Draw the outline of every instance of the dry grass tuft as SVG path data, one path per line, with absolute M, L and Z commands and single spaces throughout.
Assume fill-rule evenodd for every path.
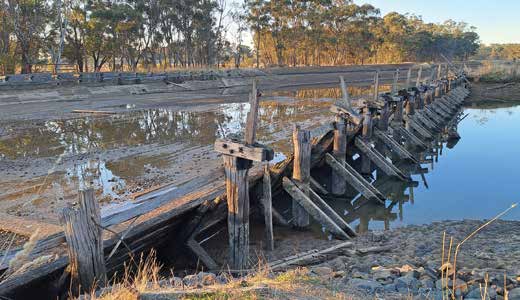
M 151 250 L 146 257 L 142 254 L 136 267 L 132 264 L 125 266 L 125 270 L 123 275 L 119 280 L 117 274 L 114 275 L 114 279 L 110 281 L 111 287 L 104 289 L 100 292 L 96 293 L 96 290 L 91 291 L 90 296 L 92 300 L 98 299 L 107 300 L 125 300 L 136 299 L 139 293 L 151 288 L 159 288 L 159 282 L 162 278 L 160 274 L 162 266 L 157 262 L 155 250 Z
M 450 257 L 452 251 L 453 237 L 450 238 L 450 244 L 448 250 L 447 256 L 445 254 L 445 241 L 446 235 L 444 231 L 443 235 L 441 261 L 441 281 L 445 292 L 443 292 L 443 300 L 449 300 L 447 299 L 456 300 L 456 290 L 461 287 L 456 286 L 457 272 L 457 259 L 461 246 L 483 229 L 491 224 L 506 214 L 519 204 L 515 203 L 508 208 L 480 226 L 459 242 L 455 248 L 452 261 Z M 483 300 L 488 296 L 487 291 L 488 278 L 486 273 L 485 283 L 485 287 L 481 289 L 481 295 Z M 504 299 L 508 300 L 507 289 L 504 289 Z M 452 277 L 452 287 L 450 290 L 449 283 L 450 277 Z M 446 256 L 446 260 L 444 260 L 445 256 Z

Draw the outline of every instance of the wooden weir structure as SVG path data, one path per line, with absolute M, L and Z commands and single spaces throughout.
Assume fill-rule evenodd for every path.
M 460 117 L 463 100 L 469 93 L 464 74 L 453 68 L 442 77 L 441 66 L 427 79 L 421 78 L 422 66 L 414 83 L 408 70 L 405 86 L 399 87 L 399 69 L 395 73 L 391 92 L 380 93 L 380 72 L 374 73 L 374 95 L 353 101 L 348 94 L 347 84 L 341 76 L 338 81 L 343 96 L 330 107 L 335 119 L 314 130 L 307 130 L 295 124 L 292 137 L 295 154 L 276 164 L 269 165 L 274 156 L 273 150 L 256 142 L 256 131 L 259 96 L 254 80 L 249 96 L 251 105 L 243 140 L 218 139 L 213 147 L 223 156 L 225 178 L 215 176 L 198 178 L 173 187 L 165 187 L 137 197 L 134 201 L 100 210 L 92 190 L 81 191 L 78 208 L 67 208 L 59 215 L 63 230 L 48 235 L 37 242 L 28 258 L 33 259 L 46 255 L 57 256 L 49 262 L 7 277 L 0 283 L 0 295 L 8 296 L 24 288 L 49 279 L 57 289 L 64 289 L 69 279 L 84 292 L 95 286 L 103 286 L 108 277 L 137 255 L 160 245 L 174 256 L 176 251 L 187 250 L 210 270 L 227 269 L 240 273 L 249 268 L 249 216 L 253 213 L 262 214 L 265 222 L 266 250 L 275 250 L 273 223 L 282 226 L 290 225 L 301 229 L 309 227 L 311 220 L 320 224 L 335 238 L 347 240 L 368 228 L 368 221 L 361 219 L 357 231 L 348 224 L 356 219 L 365 205 L 372 204 L 383 208 L 380 214 L 389 214 L 394 206 L 403 204 L 386 196 L 392 193 L 413 201 L 413 188 L 419 184 L 410 175 L 419 174 L 427 186 L 424 174 L 429 170 L 420 165 L 425 163 L 433 165 L 448 137 L 452 136 Z M 205 250 L 198 240 L 201 234 L 227 220 L 229 251 L 227 268 L 222 268 Z M 292 201 L 290 219 L 273 208 L 273 199 L 287 194 Z M 346 203 L 351 209 L 348 215 L 342 216 L 332 207 L 330 200 L 346 199 L 345 195 L 357 195 L 354 201 Z M 16 255 L 16 249 L 4 254 L 0 268 L 3 273 L 8 267 L 8 261 Z M 328 178 L 311 176 L 315 172 L 328 173 Z M 260 164 L 262 168 L 251 168 L 254 162 Z M 409 187 L 411 195 L 404 195 L 404 190 Z M 203 182 L 205 187 L 196 189 Z

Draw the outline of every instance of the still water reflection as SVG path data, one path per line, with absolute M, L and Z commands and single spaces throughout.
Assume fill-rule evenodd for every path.
M 387 201 L 386 206 L 371 203 L 356 210 L 345 209 L 347 220 L 361 229 L 366 228 L 376 229 L 391 228 L 411 224 L 421 224 L 445 220 L 476 219 L 489 219 L 509 207 L 512 203 L 519 202 L 520 178 L 520 118 L 520 106 L 508 108 L 484 109 L 466 108 L 464 112 L 471 114 L 459 124 L 458 129 L 461 139 L 452 150 L 445 147 L 433 166 L 422 164 L 430 169 L 426 176 L 428 188 L 423 184 L 420 175 L 414 175 L 413 179 L 421 183 L 417 188 L 400 187 L 394 190 L 397 202 Z M 520 220 L 520 209 L 514 209 L 503 219 Z

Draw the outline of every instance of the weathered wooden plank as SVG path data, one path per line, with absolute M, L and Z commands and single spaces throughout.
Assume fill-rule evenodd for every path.
M 344 164 L 345 163 L 347 148 L 347 136 L 345 122 L 340 116 L 336 116 L 335 119 L 334 142 L 333 147 L 333 155 L 340 164 Z M 341 195 L 345 194 L 346 190 L 346 182 L 343 177 L 336 172 L 332 170 L 331 185 L 331 192 L 336 195 Z
M 425 106 L 422 111 L 423 113 L 431 119 L 433 120 L 440 126 L 444 123 L 444 119 L 427 106 Z
M 422 77 L 421 79 L 423 69 L 422 65 L 421 65 L 418 71 L 417 76 L 416 83 L 416 87 L 418 87 L 421 85 L 421 81 Z
M 342 239 L 349 239 L 350 237 L 326 214 L 313 202 L 312 202 L 307 193 L 303 191 L 287 177 L 283 177 L 283 186 L 286 191 L 291 195 L 292 199 L 300 204 L 302 208 L 304 208 L 308 214 L 312 215 L 313 218 L 326 228 L 335 236 Z
M 409 181 L 409 177 L 404 174 L 396 167 L 392 163 L 387 161 L 376 149 L 374 149 L 362 140 L 361 138 L 357 137 L 355 140 L 355 145 L 360 150 L 384 172 L 390 176 L 395 176 L 402 180 Z
M 274 250 L 273 220 L 272 222 L 273 216 L 272 202 L 271 187 L 271 181 L 269 167 L 269 163 L 264 163 L 263 188 L 263 192 L 262 202 L 264 210 L 265 229 L 266 237 L 266 248 L 271 251 Z
M 310 189 L 310 199 L 329 217 L 341 228 L 344 232 L 353 237 L 357 235 L 354 229 L 350 227 L 350 225 L 323 200 L 314 190 Z
M 331 106 L 330 111 L 341 116 L 343 118 L 351 122 L 356 125 L 357 125 L 361 124 L 362 120 L 362 118 L 358 113 L 351 109 L 347 109 L 334 104 L 332 105 Z
M 204 249 L 199 243 L 192 238 L 189 238 L 186 243 L 187 248 L 191 250 L 209 270 L 218 270 L 218 265 Z
M 245 143 L 248 145 L 252 145 L 255 143 L 257 123 L 258 113 L 258 108 L 259 104 L 258 101 L 256 84 L 256 79 L 253 79 L 252 84 L 252 90 L 249 96 L 250 110 L 247 116 L 245 132 Z
M 310 179 L 310 185 L 311 189 L 316 190 L 318 190 L 320 194 L 327 195 L 328 193 L 328 191 L 317 181 L 311 176 Z
M 372 199 L 374 199 L 380 202 L 384 202 L 384 196 L 378 191 L 373 188 L 369 182 L 365 179 L 354 169 L 350 165 L 346 164 L 343 166 L 338 162 L 330 154 L 326 154 L 326 161 L 328 165 L 344 177 L 352 186 L 366 197 Z
M 247 177 L 249 169 L 251 166 L 251 161 L 241 158 L 227 155 L 223 155 L 226 178 L 226 190 L 228 209 L 228 219 L 229 251 L 229 260 L 231 268 L 237 270 L 247 269 L 248 265 L 249 251 L 249 186 Z
M 395 130 L 398 130 L 405 138 L 406 139 L 410 141 L 417 146 L 427 149 L 428 147 L 424 142 L 412 133 L 405 128 L 399 128 Z
M 337 102 L 338 106 L 340 106 L 348 110 L 352 110 L 352 106 L 349 96 L 346 84 L 343 76 L 340 76 L 340 86 L 342 93 L 342 100 L 341 102 Z
M 374 95 L 373 99 L 374 101 L 378 101 L 379 99 L 379 85 L 380 73 L 378 69 L 375 74 L 374 83 Z
M 368 107 L 365 107 L 364 110 L 363 119 L 362 138 L 366 140 L 368 140 L 371 138 L 373 129 L 372 119 L 372 115 L 371 112 Z M 361 174 L 365 176 L 369 176 L 372 172 L 371 161 L 371 159 L 365 155 L 366 154 L 361 153 L 361 166 L 360 170 Z
M 306 130 L 302 130 L 299 126 L 295 126 L 293 133 L 294 161 L 292 179 L 299 181 L 302 185 L 303 193 L 308 196 L 308 191 L 310 183 L 311 155 L 311 141 L 310 132 Z M 300 228 L 308 227 L 309 223 L 309 214 L 299 201 L 293 199 L 292 205 L 293 225 Z
M 269 268 L 273 271 L 281 270 L 298 264 L 303 261 L 307 261 L 308 259 L 313 257 L 318 256 L 322 258 L 325 255 L 336 253 L 339 251 L 341 252 L 343 248 L 352 247 L 354 243 L 350 242 L 345 242 L 333 246 L 323 250 L 319 250 L 315 249 L 302 253 L 294 255 L 269 263 Z
M 417 112 L 414 116 L 415 117 L 422 123 L 426 126 L 431 130 L 434 131 L 432 130 L 438 131 L 439 129 L 439 128 L 436 123 L 435 123 L 431 120 L 429 118 L 425 117 L 422 111 L 421 112 Z
M 409 117 L 406 121 L 411 127 L 412 128 L 422 136 L 427 139 L 433 139 L 433 135 L 426 129 L 420 125 L 414 120 L 410 118 Z
M 217 139 L 214 144 L 214 150 L 220 153 L 245 159 L 259 162 L 264 161 L 269 161 L 273 159 L 274 155 L 274 151 L 271 149 L 262 145 L 253 143 L 249 144 L 245 144 L 238 141 L 233 140 L 229 140 Z
M 99 225 L 101 224 L 101 219 L 99 205 L 94 197 L 94 189 L 88 189 L 79 192 L 79 209 L 65 208 L 62 212 L 60 218 L 64 227 L 64 231 L 67 242 L 70 261 L 70 268 L 72 279 L 72 289 L 76 292 L 90 292 L 94 286 L 101 287 L 106 284 L 106 270 L 103 251 L 102 229 Z
M 374 132 L 375 136 L 377 137 L 385 143 L 393 151 L 400 157 L 403 159 L 406 159 L 410 160 L 415 163 L 419 163 L 418 162 L 413 155 L 400 144 L 396 141 L 387 135 L 383 132 L 379 130 L 375 129 Z

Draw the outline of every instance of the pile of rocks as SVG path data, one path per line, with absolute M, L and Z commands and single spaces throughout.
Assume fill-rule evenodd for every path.
M 441 279 L 441 275 L 438 270 L 430 266 L 417 267 L 409 265 L 387 267 L 381 266 L 375 266 L 366 272 L 359 270 L 348 271 L 349 267 L 341 267 L 343 262 L 348 261 L 348 258 L 339 256 L 333 260 L 310 268 L 312 275 L 325 280 L 329 280 L 334 289 L 359 296 L 360 298 L 377 296 L 386 299 L 401 299 L 413 297 L 413 299 L 443 299 L 443 295 L 450 296 L 454 288 L 455 292 L 456 299 L 483 299 L 484 289 L 486 290 L 486 299 L 504 299 L 505 287 L 508 293 L 509 300 L 520 300 L 520 277 L 506 276 L 504 284 L 504 274 L 496 273 L 489 273 L 485 270 L 463 270 L 457 273 L 454 287 L 453 277 Z

